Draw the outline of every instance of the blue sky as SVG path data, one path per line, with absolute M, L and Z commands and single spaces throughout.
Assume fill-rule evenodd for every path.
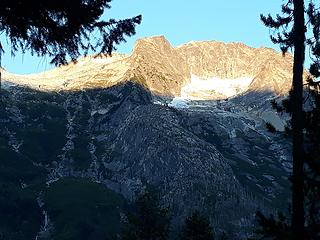
M 103 17 L 120 19 L 142 14 L 143 18 L 142 24 L 136 28 L 137 34 L 133 37 L 128 39 L 127 43 L 122 43 L 118 48 L 118 52 L 130 53 L 134 45 L 134 42 L 139 38 L 157 35 L 163 35 L 175 46 L 194 40 L 213 40 L 229 42 L 242 42 L 250 46 L 256 47 L 265 46 L 277 49 L 271 42 L 269 38 L 270 31 L 262 24 L 259 17 L 260 13 L 278 13 L 283 0 L 231 0 L 227 1 L 215 0 L 199 0 L 195 1 L 187 0 L 164 0 L 160 1 L 152 0 L 113 0 L 111 9 L 107 9 Z M 39 72 L 54 67 L 49 64 L 50 59 L 48 57 L 40 58 L 33 56 L 27 53 L 23 55 L 19 53 L 14 58 L 10 54 L 10 50 L 6 47 L 7 51 L 2 60 L 2 64 L 8 71 L 16 73 L 28 73 Z M 1 40 L 4 40 L 3 35 Z

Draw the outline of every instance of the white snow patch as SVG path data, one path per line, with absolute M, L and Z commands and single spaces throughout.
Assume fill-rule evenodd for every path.
M 223 79 L 215 77 L 204 79 L 199 78 L 198 76 L 192 75 L 191 78 L 191 82 L 181 88 L 180 96 L 174 98 L 169 105 L 176 108 L 189 108 L 189 100 L 206 100 L 210 99 L 214 100 L 218 99 L 221 100 L 221 96 L 227 98 L 234 96 L 246 91 L 253 80 L 253 77 L 244 77 L 233 79 Z M 216 97 L 215 99 L 214 93 L 216 93 Z
M 166 104 L 162 102 L 157 100 L 158 101 L 154 101 L 153 104 L 164 106 L 166 106 Z
M 185 86 L 181 90 L 181 97 L 186 99 L 190 99 L 201 100 L 196 97 L 191 97 L 189 93 L 195 93 L 199 92 L 199 95 L 203 94 L 204 91 L 213 91 L 228 98 L 234 96 L 243 92 L 247 90 L 253 79 L 252 77 L 244 77 L 233 79 L 223 79 L 215 77 L 204 79 L 199 78 L 198 76 L 192 75 L 191 78 L 191 82 Z
M 169 105 L 169 106 L 177 108 L 186 108 L 190 107 L 188 105 L 188 100 L 181 97 L 175 97 L 171 102 Z

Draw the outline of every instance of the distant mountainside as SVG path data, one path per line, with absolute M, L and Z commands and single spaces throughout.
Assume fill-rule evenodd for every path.
M 289 54 L 285 57 L 274 50 L 266 48 L 252 48 L 240 43 L 225 43 L 212 41 L 198 42 L 191 42 L 175 48 L 162 36 L 138 40 L 131 55 L 119 54 L 115 53 L 112 57 L 88 57 L 79 59 L 78 63 L 65 66 L 37 74 L 23 75 L 17 75 L 4 72 L 3 77 L 8 83 L 21 84 L 46 90 L 71 90 L 90 89 L 102 87 L 109 87 L 124 81 L 134 80 L 142 84 L 154 93 L 167 96 L 179 96 L 182 87 L 191 82 L 192 74 L 203 80 L 210 80 L 210 78 L 230 79 L 247 78 L 253 79 L 247 88 L 252 91 L 271 91 L 277 94 L 286 94 L 291 86 L 292 58 Z
M 124 201 L 131 201 L 146 185 L 154 185 L 158 187 L 162 197 L 162 203 L 171 206 L 174 232 L 178 229 L 184 217 L 194 210 L 199 210 L 208 215 L 217 235 L 225 231 L 231 239 L 245 239 L 252 233 L 254 214 L 257 209 L 271 213 L 276 208 L 285 207 L 289 191 L 287 178 L 291 170 L 290 145 L 285 133 L 270 134 L 265 127 L 265 122 L 272 122 L 280 132 L 284 130 L 286 116 L 278 116 L 269 104 L 271 99 L 279 100 L 289 92 L 291 79 L 292 58 L 267 48 L 254 49 L 239 43 L 201 42 L 191 42 L 175 48 L 162 36 L 138 40 L 131 55 L 115 54 L 111 57 L 86 57 L 68 65 L 38 74 L 18 75 L 3 71 L 2 109 L 0 113 L 0 157 L 0 180 L 0 191 L 11 199 L 10 203 L 0 196 L 0 213 L 4 216 L 0 223 L 0 230 L 10 239 L 77 239 L 82 234 L 76 229 L 92 229 L 92 234 L 87 239 L 103 240 L 117 232 L 101 225 L 113 222 L 118 232 Z M 113 214 L 105 219 L 101 214 L 111 210 Z M 25 224 L 23 228 L 18 227 L 21 222 Z M 101 206 L 102 212 L 94 207 Z

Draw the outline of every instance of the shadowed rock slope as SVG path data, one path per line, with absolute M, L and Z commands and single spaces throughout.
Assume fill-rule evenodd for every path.
M 174 229 L 181 224 L 183 218 L 193 210 L 197 209 L 206 213 L 210 218 L 217 233 L 224 230 L 237 239 L 244 238 L 252 229 L 253 215 L 257 208 L 271 212 L 274 206 L 280 206 L 286 196 L 286 177 L 291 168 L 287 144 L 281 138 L 267 133 L 262 122 L 256 115 L 255 108 L 247 113 L 246 106 L 239 106 L 236 112 L 231 101 L 218 105 L 210 101 L 195 105 L 186 110 L 153 104 L 151 92 L 134 83 L 127 82 L 109 88 L 74 92 L 46 93 L 20 88 L 12 88 L 5 95 L 5 110 L 1 114 L 1 149 L 8 149 L 19 159 L 12 163 L 11 155 L 6 155 L 6 160 L 0 168 L 8 174 L 6 162 L 13 164 L 24 162 L 34 167 L 32 174 L 33 178 L 41 173 L 41 179 L 35 182 L 28 175 L 22 174 L 16 176 L 18 189 L 21 185 L 27 190 L 33 191 L 35 204 L 37 194 L 40 194 L 54 182 L 67 177 L 81 178 L 100 183 L 130 200 L 148 184 L 158 186 L 161 191 L 162 202 L 171 206 L 173 217 Z M 39 205 L 42 209 L 46 210 L 46 206 Z
M 15 187 L 12 194 L 28 192 L 27 202 L 37 211 L 37 218 L 28 225 L 27 237 L 19 239 L 28 239 L 46 235 L 59 236 L 59 216 L 71 216 L 67 207 L 59 208 L 59 215 L 42 202 L 48 192 L 61 192 L 56 187 L 64 186 L 55 182 L 77 178 L 103 185 L 131 201 L 148 184 L 159 186 L 163 204 L 171 205 L 174 230 L 178 229 L 184 217 L 194 210 L 199 210 L 208 215 L 217 235 L 225 230 L 232 239 L 245 239 L 252 230 L 254 214 L 257 208 L 270 213 L 276 207 L 283 207 L 288 195 L 287 175 L 291 172 L 289 145 L 283 134 L 268 134 L 263 117 L 264 112 L 272 112 L 269 99 L 286 94 L 290 87 L 291 56 L 284 57 L 270 49 L 254 49 L 238 43 L 194 42 L 173 48 L 163 36 L 138 40 L 132 55 L 115 54 L 111 57 L 84 57 L 76 63 L 37 74 L 19 75 L 4 72 L 3 110 L 0 114 L 0 153 L 7 160 L 0 163 L 0 183 Z M 187 108 L 170 107 L 173 97 L 180 95 L 182 87 L 190 82 L 194 76 L 211 82 L 214 78 L 233 80 L 246 76 L 253 79 L 247 91 L 232 97 L 227 101 L 208 99 L 204 101 L 188 101 Z M 17 226 L 21 219 L 17 217 L 16 221 L 7 227 Z M 27 173 L 19 169 L 20 163 L 25 164 Z M 10 176 L 11 169 L 17 169 L 15 176 Z M 119 219 L 120 210 L 115 213 L 115 219 Z M 100 193 L 104 200 L 106 193 Z M 103 229 L 99 225 L 95 231 Z M 84 181 L 78 186 L 87 185 Z M 59 197 L 51 196 L 53 200 Z

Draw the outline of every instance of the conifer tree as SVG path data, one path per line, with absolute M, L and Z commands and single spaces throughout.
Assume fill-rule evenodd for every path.
M 267 218 L 258 212 L 258 222 L 262 228 L 260 233 L 265 236 L 271 239 L 319 239 L 320 235 L 320 218 L 319 214 L 320 184 L 320 142 L 319 138 L 320 134 L 320 91 L 319 82 L 314 80 L 320 76 L 320 15 L 319 8 L 310 0 L 306 8 L 303 0 L 288 0 L 282 7 L 282 12 L 284 16 L 277 15 L 275 19 L 270 16 L 261 16 L 262 21 L 269 27 L 277 30 L 277 36 L 270 36 L 273 42 L 279 44 L 284 54 L 290 49 L 294 50 L 293 86 L 288 98 L 283 102 L 283 106 L 279 106 L 275 101 L 272 104 L 278 112 L 286 111 L 292 114 L 290 134 L 292 134 L 293 142 L 293 162 L 292 187 L 291 226 L 283 215 L 276 220 L 274 217 Z M 309 71 L 311 75 L 308 80 L 308 96 L 303 100 L 303 67 L 306 46 L 310 48 L 310 55 L 312 62 Z M 309 28 L 311 37 L 306 38 L 306 33 Z M 309 103 L 309 108 L 304 109 L 303 105 Z M 305 22 L 305 14 L 308 21 Z
M 121 240 L 164 240 L 168 239 L 170 228 L 170 218 L 168 209 L 161 206 L 159 201 L 159 197 L 154 190 L 148 190 L 139 196 L 136 200 L 133 206 L 133 210 L 127 213 L 127 220 L 124 227 L 123 231 L 120 237 Z
M 34 54 L 41 56 L 47 55 L 52 58 L 51 63 L 56 64 L 65 64 L 69 57 L 74 61 L 84 50 L 84 54 L 91 50 L 110 54 L 115 47 L 114 45 L 124 41 L 124 37 L 133 35 L 135 32 L 135 25 L 141 23 L 141 16 L 120 20 L 111 19 L 107 21 L 100 19 L 105 10 L 111 7 L 110 0 L 48 0 L 44 1 L 32 0 L 0 0 L 0 32 L 4 34 L 10 45 L 12 54 L 19 50 L 23 52 L 29 50 Z M 4 50 L 0 42 L 0 50 L 3 54 Z
M 303 174 L 303 131 L 302 107 L 303 101 L 303 70 L 305 55 L 305 28 L 304 5 L 304 0 L 289 0 L 286 4 L 282 5 L 282 12 L 284 16 L 277 15 L 276 20 L 269 15 L 268 17 L 262 16 L 261 18 L 264 24 L 269 27 L 279 31 L 277 36 L 272 36 L 271 38 L 273 42 L 279 44 L 284 54 L 292 47 L 294 51 L 293 76 L 291 98 L 292 108 L 292 118 L 291 122 L 292 126 L 292 138 L 293 148 L 292 152 L 293 162 L 292 185 L 292 229 L 297 240 L 298 239 L 303 239 L 304 223 L 304 205 L 303 201 L 304 197 L 303 188 L 304 183 Z M 280 32 L 282 28 L 286 29 L 282 32 Z
M 210 223 L 208 219 L 200 214 L 198 211 L 196 211 L 193 213 L 188 217 L 186 219 L 180 235 L 179 240 L 214 240 L 212 226 L 211 228 Z
M 0 34 L 5 37 L 10 46 L 11 52 L 14 55 L 19 49 L 24 53 L 30 50 L 32 55 L 43 56 L 49 56 L 52 64 L 58 65 L 65 64 L 70 60 L 75 61 L 81 54 L 86 55 L 90 51 L 99 53 L 110 54 L 115 49 L 115 45 L 125 41 L 125 36 L 132 36 L 135 32 L 135 26 L 141 22 L 141 15 L 135 17 L 122 20 L 101 20 L 101 17 L 105 10 L 111 7 L 110 0 L 47 0 L 43 1 L 35 0 L 0 0 Z M 3 46 L 0 41 L 0 60 L 4 50 Z

